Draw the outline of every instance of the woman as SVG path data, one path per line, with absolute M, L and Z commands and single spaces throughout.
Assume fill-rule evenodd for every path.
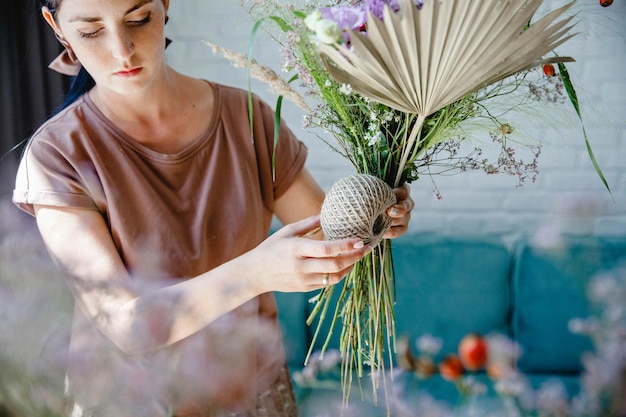
M 164 62 L 164 29 L 170 0 L 47 0 L 41 13 L 66 49 L 56 67 L 73 74 L 78 66 L 87 91 L 69 95 L 73 101 L 36 131 L 22 157 L 13 202 L 34 216 L 50 254 L 64 272 L 76 302 L 67 373 L 73 415 L 122 416 L 297 415 L 276 317 L 276 305 L 272 292 L 309 291 L 338 283 L 368 250 L 358 238 L 335 241 L 313 239 L 324 194 L 304 166 L 306 150 L 283 123 L 273 165 L 273 115 L 270 108 L 254 97 L 254 135 L 249 129 L 247 92 L 178 74 Z M 392 238 L 405 233 L 413 204 L 407 186 L 396 190 L 399 203 L 388 209 L 395 222 L 386 237 Z M 267 239 L 272 215 L 287 225 Z

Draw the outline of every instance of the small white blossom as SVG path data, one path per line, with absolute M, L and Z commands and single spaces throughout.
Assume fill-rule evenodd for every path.
M 324 371 L 328 371 L 336 367 L 340 364 L 341 360 L 341 354 L 339 350 L 335 349 L 331 349 L 326 351 L 323 355 L 320 356 L 318 365 L 320 370 Z
M 537 403 L 539 410 L 543 411 L 549 414 L 558 415 L 566 415 L 567 411 L 569 408 L 566 392 L 563 383 L 559 380 L 554 379 L 546 382 L 541 386 L 537 394 Z
M 512 372 L 504 377 L 498 379 L 494 386 L 495 391 L 502 395 L 516 397 L 518 397 L 525 393 L 529 388 L 528 382 L 526 380 L 522 375 L 516 372 Z
M 474 376 L 470 375 L 462 379 L 462 383 L 464 387 L 471 395 L 476 396 L 484 394 L 487 392 L 487 386 L 483 383 L 477 380 Z
M 302 128 L 306 129 L 312 126 L 312 118 L 311 116 L 307 114 L 308 115 L 304 115 L 302 119 Z
M 443 343 L 442 339 L 434 336 L 430 334 L 425 334 L 417 339 L 416 344 L 417 348 L 419 351 L 429 355 L 435 355 L 439 353 L 442 347 Z
M 345 84 L 345 83 L 340 86 L 340 92 L 345 95 L 349 95 L 353 92 L 352 88 L 349 84 Z
M 600 324 L 597 319 L 593 318 L 584 319 L 578 318 L 572 318 L 568 323 L 568 328 L 571 333 L 584 335 L 588 335 L 592 334 L 597 331 L 598 331 Z
M 305 24 L 310 30 L 315 31 L 316 29 L 316 24 L 322 19 L 322 15 L 320 11 L 316 10 L 305 17 L 304 22 Z
M 377 132 L 368 133 L 364 136 L 369 146 L 374 146 L 378 145 L 381 141 L 382 139 L 382 135 L 380 131 L 375 131 Z
M 315 23 L 315 32 L 318 40 L 325 44 L 333 44 L 337 42 L 342 36 L 342 32 L 337 23 L 329 19 L 321 19 Z
M 616 281 L 609 275 L 597 275 L 592 281 L 589 286 L 589 295 L 592 301 L 601 302 L 605 302 L 611 300 L 614 296 L 620 292 L 620 287 Z

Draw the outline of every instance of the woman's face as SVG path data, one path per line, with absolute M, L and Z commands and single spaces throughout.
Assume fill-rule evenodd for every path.
M 99 88 L 106 88 L 121 94 L 128 94 L 144 88 L 161 71 L 164 64 L 163 56 L 164 46 L 164 24 L 169 0 L 63 0 L 56 14 L 56 30 L 66 40 L 82 65 L 94 79 Z

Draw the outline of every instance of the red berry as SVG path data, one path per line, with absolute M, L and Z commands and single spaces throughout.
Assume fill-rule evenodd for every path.
M 439 365 L 439 372 L 441 376 L 444 380 L 450 381 L 454 381 L 460 378 L 465 372 L 465 370 L 459 358 L 455 355 L 449 353 Z
M 464 367 L 471 371 L 476 371 L 482 368 L 486 365 L 488 357 L 488 346 L 485 338 L 477 334 L 469 334 L 464 337 L 459 344 L 459 357 Z
M 613 4 L 613 0 L 600 0 L 600 5 L 603 7 L 607 7 Z
M 545 64 L 543 67 L 543 71 L 546 76 L 550 77 L 554 76 L 556 72 L 555 68 L 553 64 Z

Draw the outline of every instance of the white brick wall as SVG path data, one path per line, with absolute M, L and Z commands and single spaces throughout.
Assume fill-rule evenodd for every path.
M 578 14 L 576 31 L 581 33 L 558 51 L 560 55 L 572 55 L 578 61 L 567 66 L 579 94 L 588 134 L 597 158 L 613 191 L 613 200 L 596 175 L 589 160 L 579 126 L 574 117 L 572 127 L 547 128 L 543 123 L 538 128 L 545 139 L 538 181 L 517 189 L 515 178 L 474 173 L 434 178 L 443 196 L 441 201 L 434 200 L 431 180 L 425 176 L 412 185 L 412 195 L 417 204 L 411 226 L 412 231 L 444 233 L 488 233 L 508 237 L 520 235 L 552 236 L 562 232 L 584 235 L 626 235 L 626 75 L 626 0 L 615 0 L 613 6 L 601 8 L 596 0 L 579 0 L 576 6 Z M 171 0 L 168 34 L 174 41 L 168 50 L 168 60 L 176 68 L 185 73 L 245 88 L 247 83 L 245 70 L 233 68 L 224 58 L 215 56 L 201 41 L 205 40 L 245 53 L 252 20 L 236 0 L 209 1 L 205 0 Z M 310 149 L 308 167 L 327 190 L 337 178 L 353 172 L 351 166 L 314 135 L 301 129 L 300 122 L 303 113 L 288 102 L 282 111 L 288 123 Z M 273 41 L 258 37 L 255 44 L 255 59 L 277 69 L 280 61 L 279 50 Z M 264 85 L 255 82 L 252 88 L 270 103 L 274 103 L 276 98 Z M 565 0 L 548 0 L 547 6 L 563 4 Z M 547 119 L 562 117 L 558 111 Z

